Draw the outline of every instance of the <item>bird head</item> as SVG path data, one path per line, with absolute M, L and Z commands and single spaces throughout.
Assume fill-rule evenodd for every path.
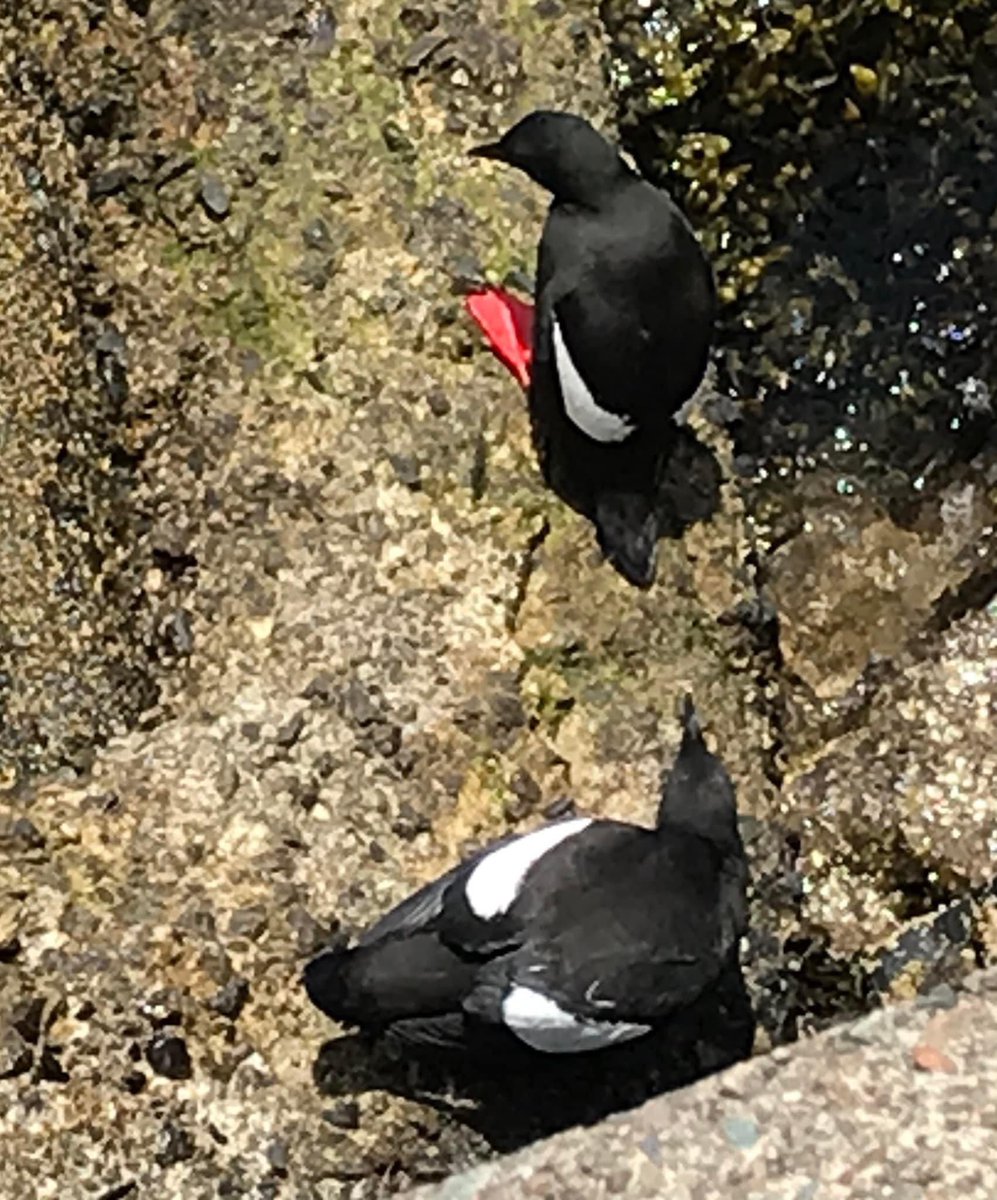
M 583 118 L 566 112 L 539 110 L 528 114 L 497 141 L 472 148 L 469 155 L 503 162 L 521 170 L 561 201 L 595 207 L 613 186 L 632 173 L 614 147 Z
M 707 749 L 699 719 L 691 695 L 684 696 L 681 718 L 683 733 L 679 751 L 663 785 L 658 817 L 658 827 L 678 827 L 697 834 L 725 849 L 736 849 L 740 846 L 734 785 L 722 761 Z

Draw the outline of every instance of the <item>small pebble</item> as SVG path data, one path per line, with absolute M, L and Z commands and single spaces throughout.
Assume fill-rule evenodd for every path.
M 200 185 L 200 198 L 206 210 L 211 216 L 222 219 L 228 215 L 231 205 L 229 191 L 225 185 L 218 176 L 209 172 L 202 177 Z
M 449 414 L 452 406 L 449 397 L 442 389 L 436 388 L 429 391 L 426 395 L 426 401 L 433 415 L 438 417 L 442 417 Z
M 302 698 L 322 704 L 328 704 L 335 698 L 337 689 L 335 676 L 329 672 L 319 672 L 306 686 L 301 693 Z
M 156 1162 L 162 1166 L 168 1166 L 191 1159 L 195 1152 L 195 1144 L 192 1135 L 186 1130 L 172 1122 L 167 1122 L 160 1133 L 160 1144 L 156 1154 Z
M 576 807 L 574 800 L 569 797 L 559 797 L 546 806 L 543 810 L 543 816 L 549 820 L 556 820 L 574 814 Z
M 912 1061 L 915 1068 L 920 1071 L 932 1073 L 957 1074 L 958 1069 L 954 1061 L 942 1051 L 929 1043 L 918 1043 L 912 1052 Z
M 305 727 L 305 716 L 303 712 L 299 711 L 279 728 L 275 737 L 276 744 L 284 749 L 290 749 L 298 742 Z
M 511 821 L 519 821 L 530 815 L 539 805 L 542 799 L 542 790 L 530 773 L 521 768 L 516 773 L 510 782 L 511 795 L 506 797 L 503 805 L 506 818 Z
M 122 1085 L 130 1094 L 137 1095 L 143 1091 L 147 1083 L 147 1078 L 143 1072 L 134 1070 L 127 1073 L 122 1079 Z
M 154 1035 L 145 1050 L 147 1061 L 155 1072 L 165 1077 L 177 1080 L 189 1079 L 192 1074 L 192 1065 L 190 1055 L 185 1040 L 181 1037 L 172 1033 L 161 1032 Z
M 209 1002 L 209 1006 L 216 1012 L 230 1020 L 236 1020 L 239 1016 L 248 999 L 250 990 L 248 981 L 243 977 L 235 976 L 226 983 L 212 998 Z
M 390 454 L 389 459 L 399 482 L 413 491 L 419 491 L 422 487 L 421 465 L 414 456 L 405 454 Z
M 342 1100 L 333 1105 L 322 1110 L 322 1116 L 325 1121 L 336 1128 L 351 1130 L 357 1129 L 360 1124 L 360 1112 L 358 1103 L 351 1100 Z
M 374 701 L 368 690 L 358 680 L 352 680 L 342 695 L 341 706 L 343 715 L 361 728 L 372 724 L 380 717 L 380 708 Z
M 728 1141 L 737 1148 L 747 1150 L 752 1148 L 759 1140 L 760 1132 L 756 1123 L 752 1118 L 740 1117 L 726 1117 L 723 1122 L 723 1128 L 724 1134 Z
M 11 826 L 9 836 L 19 848 L 27 850 L 36 850 L 45 847 L 45 838 L 32 821 L 24 816 L 15 820 Z
M 266 1155 L 273 1171 L 280 1175 L 286 1174 L 289 1164 L 289 1153 L 287 1145 L 283 1140 L 278 1138 L 273 1140 L 267 1148 Z
M 174 653 L 179 656 L 189 656 L 194 649 L 194 638 L 190 613 L 183 609 L 178 609 L 172 613 L 165 623 L 164 630 L 165 639 Z

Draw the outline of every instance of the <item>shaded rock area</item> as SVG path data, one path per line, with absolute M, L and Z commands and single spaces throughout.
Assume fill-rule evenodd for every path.
M 878 1012 L 734 1069 L 603 1123 L 597 1130 L 573 1130 L 498 1162 L 484 1165 L 442 1184 L 407 1193 L 415 1200 L 502 1200 L 541 1196 L 555 1199 L 582 1196 L 673 1197 L 683 1200 L 720 1196 L 746 1200 L 760 1195 L 840 1198 L 886 1194 L 932 1198 L 957 1194 L 984 1200 L 993 1194 L 993 1154 L 997 1141 L 995 1057 L 997 1050 L 997 976 L 991 971 L 971 977 L 969 994 L 956 998 L 941 991 L 921 1001 Z
M 303 960 L 330 939 L 345 938 L 473 844 L 571 808 L 646 821 L 677 740 L 676 701 L 690 688 L 738 785 L 756 884 L 747 977 L 760 1021 L 758 1051 L 891 998 L 949 986 L 997 955 L 993 725 L 997 712 L 991 304 L 996 116 L 986 80 L 997 39 L 983 7 L 957 4 L 952 15 L 819 16 L 772 3 L 741 24 L 724 5 L 627 6 L 572 4 L 255 3 L 30 1 L 0 15 L 3 418 L 0 549 L 0 1127 L 2 1195 L 370 1197 L 438 1178 L 563 1124 L 643 1099 L 617 1080 L 537 1087 L 540 1113 L 489 1112 L 487 1080 L 475 1096 L 368 1054 L 309 1009 L 296 979 Z M 715 512 L 661 547 L 658 587 L 638 595 L 595 558 L 590 529 L 539 488 L 522 399 L 463 318 L 461 294 L 486 279 L 528 289 L 544 198 L 523 179 L 465 160 L 464 149 L 535 105 L 572 107 L 611 129 L 617 106 L 634 152 L 683 196 L 716 257 L 728 308 L 714 371 L 688 418 L 724 473 Z

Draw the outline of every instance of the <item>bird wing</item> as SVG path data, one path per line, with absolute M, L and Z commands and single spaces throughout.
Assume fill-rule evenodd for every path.
M 612 304 L 611 298 L 579 286 L 559 293 L 549 306 L 551 344 L 562 394 L 566 393 L 573 379 L 580 380 L 591 397 L 594 408 L 647 426 L 653 424 L 660 415 L 660 398 L 667 385 L 668 358 L 666 344 L 653 323 L 642 324 L 629 317 L 623 304 Z
M 510 961 L 512 979 L 538 987 L 568 1011 L 599 1021 L 638 1021 L 656 1019 L 690 1003 L 720 975 L 741 932 L 729 912 L 743 893 L 743 876 L 737 871 L 728 879 L 728 867 L 713 847 L 698 837 L 670 833 L 667 840 L 653 832 L 614 822 L 597 822 L 583 839 L 570 840 L 544 860 L 511 915 L 529 931 L 529 939 Z M 554 874 L 569 882 L 560 890 L 550 884 Z
M 387 937 L 416 933 L 424 930 L 430 925 L 438 922 L 443 912 L 448 893 L 455 884 L 467 878 L 481 859 L 493 851 L 515 840 L 520 835 L 512 834 L 493 843 L 472 855 L 438 878 L 428 883 L 390 910 L 365 931 L 358 940 L 358 945 L 365 946 L 371 945 Z
M 661 427 L 695 390 L 706 367 L 715 303 L 711 272 L 683 218 L 652 188 L 644 196 L 637 229 L 629 222 L 606 229 L 586 214 L 552 205 L 541 243 L 537 279 L 537 330 L 534 357 L 539 362 L 554 361 L 553 324 L 555 318 L 573 364 L 599 409 L 629 417 L 648 428 Z M 660 234 L 656 243 L 641 236 L 651 224 Z
M 407 1047 L 431 1048 L 445 1050 L 464 1049 L 468 1043 L 463 1012 L 458 1012 L 436 1016 L 407 1018 L 393 1022 L 385 1031 L 387 1042 Z

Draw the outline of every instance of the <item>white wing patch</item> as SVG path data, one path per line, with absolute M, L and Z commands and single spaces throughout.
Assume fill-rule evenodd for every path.
M 536 1050 L 553 1054 L 577 1053 L 594 1050 L 636 1038 L 648 1032 L 651 1026 L 622 1022 L 594 1021 L 574 1016 L 560 1007 L 555 1001 L 541 992 L 523 985 L 515 985 L 503 1000 L 502 1013 L 504 1023 L 525 1044 Z
M 596 402 L 570 356 L 556 316 L 552 320 L 552 337 L 555 354 L 555 362 L 566 413 L 575 425 L 591 438 L 600 442 L 619 442 L 624 440 L 635 430 L 635 425 L 624 417 L 601 408 Z
M 580 832 L 591 824 L 592 819 L 585 817 L 553 824 L 524 835 L 487 855 L 476 866 L 469 876 L 465 885 L 465 895 L 471 911 L 480 919 L 492 919 L 505 913 L 515 901 L 527 872 L 540 858 L 566 839 Z

